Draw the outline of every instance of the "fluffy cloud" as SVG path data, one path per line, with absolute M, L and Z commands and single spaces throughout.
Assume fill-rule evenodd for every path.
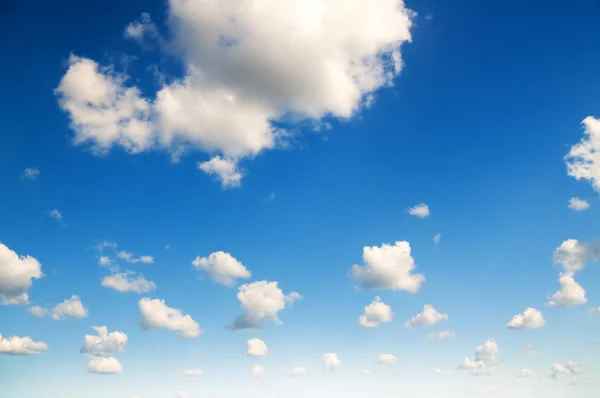
M 257 338 L 252 338 L 247 341 L 247 346 L 246 355 L 251 356 L 260 356 L 258 357 L 266 356 L 268 352 L 268 348 L 264 341 Z
M 134 272 L 128 271 L 126 272 L 120 272 L 104 277 L 101 283 L 102 286 L 122 292 L 128 292 L 143 293 L 155 290 L 156 286 L 155 282 L 146 280 L 142 274 L 138 275 Z
M 590 204 L 585 200 L 583 200 L 577 197 L 573 197 L 569 200 L 569 204 L 568 207 L 573 210 L 578 211 L 582 211 L 586 210 L 590 208 Z
M 474 359 L 465 357 L 462 362 L 458 367 L 459 369 L 468 370 L 471 375 L 478 376 L 489 375 L 495 368 L 499 362 L 499 347 L 494 339 L 490 339 L 485 342 L 476 348 Z
M 237 297 L 241 303 L 244 313 L 236 318 L 229 326 L 230 329 L 237 330 L 250 330 L 259 329 L 262 325 L 264 321 L 272 321 L 278 324 L 282 323 L 278 317 L 278 312 L 284 309 L 286 304 L 290 304 L 302 297 L 297 292 L 293 292 L 286 296 L 278 286 L 278 282 L 258 281 L 249 284 L 245 284 L 239 287 L 239 291 Z
M 13 336 L 8 339 L 4 338 L 0 333 L 0 354 L 19 355 L 37 355 L 41 352 L 47 350 L 48 348 L 46 344 L 42 342 L 35 342 L 29 337 L 22 337 Z
M 443 340 L 452 339 L 456 337 L 455 333 L 451 331 L 441 331 L 437 332 L 433 332 L 428 335 L 429 339 L 434 339 Z
M 439 245 L 442 236 L 441 233 L 437 233 L 435 236 L 434 234 L 433 241 L 436 246 Z
M 99 259 L 99 265 L 103 267 L 105 267 L 111 264 L 111 261 L 109 257 L 107 256 L 101 256 Z
M 324 361 L 325 368 L 328 373 L 332 373 L 338 371 L 341 366 L 341 362 L 338 357 L 335 353 L 327 353 L 322 356 L 323 363 Z
M 560 363 L 553 363 L 551 366 L 552 373 L 551 376 L 555 379 L 559 374 L 566 375 L 570 375 L 577 374 L 581 372 L 581 367 L 577 362 L 569 360 L 566 364 Z
M 52 310 L 51 318 L 55 320 L 59 320 L 66 319 L 67 317 L 82 318 L 86 318 L 89 314 L 87 308 L 85 308 L 78 295 L 73 295 L 70 299 L 66 299 L 62 302 L 56 305 Z
M 600 192 L 600 120 L 590 116 L 583 119 L 584 131 L 584 136 L 579 143 L 573 146 L 565 157 L 565 161 L 567 166 L 568 175 L 578 180 L 588 180 L 592 186 L 596 191 Z
M 430 211 L 429 207 L 425 203 L 421 203 L 421 204 L 416 205 L 408 210 L 409 214 L 420 218 L 425 218 L 429 216 L 430 215 Z
M 151 256 L 146 255 L 138 257 L 135 257 L 132 253 L 125 251 L 120 251 L 117 255 L 117 257 L 125 261 L 132 263 L 141 263 L 150 264 L 154 263 L 154 258 Z
M 265 371 L 264 367 L 259 365 L 256 365 L 252 367 L 251 372 L 252 376 L 257 377 L 261 377 L 263 376 Z
M 49 311 L 46 309 L 42 307 L 38 306 L 33 306 L 28 309 L 28 310 L 30 313 L 36 317 L 40 318 L 45 317 L 48 313 Z
M 182 373 L 186 376 L 191 377 L 200 377 L 204 375 L 204 372 L 200 369 L 192 369 L 190 370 L 186 370 Z
M 596 241 L 588 243 L 584 243 L 574 239 L 569 239 L 561 243 L 555 251 L 553 255 L 553 260 L 555 264 L 561 266 L 565 273 L 572 275 L 584 268 L 589 261 L 600 261 L 600 241 Z
M 545 321 L 541 312 L 533 308 L 527 308 L 523 313 L 515 315 L 512 319 L 507 325 L 508 328 L 513 329 L 530 329 L 539 328 L 545 325 Z
M 363 256 L 365 266 L 353 265 L 350 272 L 351 277 L 358 286 L 363 289 L 378 289 L 401 290 L 407 291 L 411 293 L 416 293 L 420 288 L 425 279 L 423 275 L 413 273 L 415 266 L 409 242 L 405 241 L 397 241 L 394 245 L 384 244 L 379 247 L 376 246 L 363 248 Z
M 382 87 L 391 86 L 402 69 L 400 46 L 411 39 L 410 30 L 414 13 L 406 9 L 402 0 L 376 0 L 368 4 L 360 0 L 316 0 L 308 3 L 302 0 L 264 2 L 236 0 L 225 2 L 170 0 L 168 12 L 173 54 L 180 57 L 186 71 L 181 79 L 169 79 L 152 98 L 143 98 L 138 88 L 128 85 L 127 77 L 101 67 L 92 60 L 71 56 L 69 68 L 55 91 L 62 109 L 69 115 L 75 144 L 85 144 L 102 153 L 118 145 L 132 154 L 158 148 L 174 152 L 187 148 L 195 148 L 233 163 L 274 147 L 281 137 L 290 134 L 281 127 L 308 120 L 317 124 L 325 117 L 348 119 L 373 101 L 374 93 Z M 143 14 L 141 19 L 125 27 L 125 37 L 137 40 L 160 37 L 148 14 Z M 233 180 L 222 179 L 225 186 Z
M 527 368 L 520 370 L 518 377 L 521 378 L 530 378 L 533 374 L 533 372 L 529 369 L 525 369 Z
M 38 178 L 40 174 L 40 170 L 36 168 L 26 168 L 23 172 L 21 178 L 23 179 L 34 180 Z
M 392 366 L 396 364 L 397 363 L 397 359 L 394 355 L 390 354 L 383 354 L 383 353 L 378 356 L 377 362 L 384 365 L 388 366 Z
M 144 329 L 163 328 L 179 333 L 183 338 L 194 338 L 199 336 L 203 332 L 199 324 L 192 319 L 190 315 L 183 315 L 181 310 L 168 307 L 163 300 L 146 298 L 142 298 L 139 302 L 139 308 L 141 312 L 140 324 Z
M 360 315 L 358 319 L 359 324 L 364 327 L 376 327 L 383 323 L 387 323 L 392 320 L 394 315 L 390 306 L 386 304 L 381 301 L 380 297 L 376 297 L 370 304 L 364 307 L 364 314 Z
M 214 156 L 210 160 L 203 162 L 197 162 L 197 167 L 209 175 L 214 176 L 221 181 L 221 187 L 224 189 L 239 187 L 241 184 L 241 180 L 243 176 L 237 165 L 236 161 L 218 156 Z
M 297 377 L 305 375 L 307 371 L 306 370 L 305 368 L 301 367 L 297 367 L 291 370 L 293 371 L 290 372 L 291 376 L 293 376 Z
M 550 300 L 547 304 L 548 306 L 561 307 L 567 307 L 575 305 L 584 305 L 587 301 L 585 289 L 574 280 L 573 276 L 566 274 L 561 274 L 559 278 L 560 289 L 551 296 Z
M 123 367 L 117 359 L 112 357 L 95 357 L 90 360 L 88 367 L 88 372 L 92 373 L 105 374 L 117 374 L 122 372 Z
M 118 352 L 123 352 L 128 340 L 127 334 L 117 331 L 109 333 L 106 326 L 93 326 L 92 328 L 96 331 L 97 335 L 85 335 L 84 342 L 80 352 L 98 356 L 106 356 Z
M 53 218 L 59 222 L 61 222 L 63 218 L 63 217 L 59 210 L 58 209 L 54 209 L 49 212 L 49 215 L 52 219 Z
M 0 243 L 0 303 L 7 305 L 26 305 L 30 301 L 27 293 L 32 284 L 32 280 L 41 278 L 44 276 L 41 269 L 41 265 L 35 257 L 27 256 L 20 256 L 2 243 Z
M 408 321 L 404 322 L 404 327 L 411 328 L 409 327 L 428 325 L 433 325 L 445 320 L 448 320 L 448 315 L 441 313 L 436 310 L 430 305 L 425 305 L 423 311 Z
M 228 253 L 221 251 L 211 253 L 208 257 L 196 257 L 192 263 L 193 267 L 198 270 L 206 272 L 211 279 L 217 283 L 227 286 L 231 286 L 235 284 L 236 279 L 247 279 L 251 277 L 251 274 L 244 265 Z

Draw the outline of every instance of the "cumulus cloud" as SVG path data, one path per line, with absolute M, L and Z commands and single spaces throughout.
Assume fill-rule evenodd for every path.
M 578 180 L 587 180 L 596 191 L 600 192 L 600 119 L 589 116 L 584 119 L 582 123 L 584 127 L 584 136 L 579 143 L 573 146 L 565 157 L 568 175 Z
M 581 372 L 580 364 L 574 361 L 570 360 L 564 364 L 558 362 L 551 364 L 551 371 L 552 371 L 551 375 L 555 380 L 558 375 L 572 375 L 577 374 Z
M 236 318 L 229 326 L 230 329 L 237 330 L 252 330 L 259 329 L 265 321 L 272 321 L 278 324 L 282 323 L 277 314 L 286 307 L 286 304 L 290 304 L 302 297 L 296 292 L 292 292 L 286 296 L 278 286 L 278 282 L 258 281 L 249 284 L 245 284 L 239 287 L 239 291 L 237 297 L 240 302 L 243 309 L 244 313 Z
M 259 365 L 256 365 L 252 367 L 251 372 L 252 376 L 257 377 L 261 377 L 263 376 L 265 371 L 264 367 Z
M 182 373 L 186 376 L 191 377 L 200 377 L 204 375 L 204 372 L 200 369 L 192 369 L 190 370 L 186 370 Z
M 338 357 L 335 353 L 327 353 L 322 356 L 322 359 L 325 366 L 325 370 L 329 373 L 333 373 L 337 371 L 341 366 L 341 362 Z
M 561 266 L 561 267 L 565 273 L 572 275 L 586 267 L 587 262 L 593 262 L 600 261 L 600 241 L 595 241 L 587 243 L 581 242 L 576 239 L 569 239 L 561 243 L 560 247 L 557 247 L 553 255 L 553 260 L 555 264 Z
M 120 292 L 128 292 L 143 293 L 156 290 L 156 282 L 146 280 L 144 276 L 131 271 L 127 271 L 125 272 L 117 272 L 103 278 L 101 284 L 102 286 L 113 289 Z
M 111 263 L 111 261 L 109 257 L 107 256 L 100 256 L 99 260 L 99 264 L 100 266 L 105 267 L 109 266 Z
M 211 254 L 207 257 L 202 257 L 197 256 L 193 261 L 192 264 L 195 269 L 203 271 L 215 282 L 225 286 L 230 286 L 234 285 L 237 279 L 247 279 L 251 277 L 251 272 L 240 262 L 230 254 L 222 251 L 218 251 Z
M 541 312 L 538 310 L 529 307 L 522 313 L 515 315 L 512 319 L 507 325 L 508 328 L 513 329 L 530 329 L 539 328 L 545 325 L 545 321 Z
M 88 367 L 88 372 L 92 373 L 103 374 L 117 374 L 122 372 L 123 368 L 121 364 L 116 358 L 110 357 L 95 357 L 90 360 Z
M 357 286 L 363 289 L 376 289 L 403 290 L 412 293 L 416 293 L 420 288 L 425 279 L 423 275 L 413 273 L 416 267 L 412 256 L 409 242 L 405 241 L 397 241 L 394 245 L 384 244 L 379 247 L 376 246 L 363 248 L 363 256 L 365 266 L 353 265 L 350 272 L 351 277 Z
M 533 371 L 525 368 L 520 371 L 518 377 L 521 378 L 529 378 L 533 375 Z
M 380 365 L 381 364 L 388 366 L 392 366 L 396 364 L 397 363 L 397 359 L 394 355 L 390 354 L 383 354 L 383 353 L 378 356 L 377 361 Z
M 582 211 L 586 210 L 590 208 L 590 204 L 585 200 L 583 200 L 577 197 L 573 197 L 569 200 L 569 204 L 568 207 L 573 210 L 576 211 Z
M 158 299 L 142 298 L 139 302 L 139 308 L 141 313 L 140 322 L 141 326 L 146 330 L 154 328 L 164 328 L 176 332 L 185 338 L 194 338 L 200 336 L 203 331 L 198 323 L 192 319 L 190 315 L 183 315 L 181 310 L 168 307 L 163 300 Z
M 305 375 L 307 371 L 305 368 L 301 367 L 297 367 L 293 369 L 292 370 L 290 373 L 291 376 L 297 377 Z
M 135 257 L 132 253 L 125 251 L 120 251 L 117 255 L 117 257 L 127 262 L 134 263 L 139 263 L 150 264 L 154 263 L 154 258 L 151 256 L 146 255 L 138 257 Z
M 575 305 L 584 305 L 587 301 L 585 289 L 575 281 L 572 275 L 566 274 L 561 274 L 559 278 L 560 289 L 551 296 L 547 305 L 555 307 L 567 307 Z
M 478 376 L 489 375 L 495 368 L 499 362 L 499 347 L 494 339 L 490 339 L 485 342 L 476 348 L 474 358 L 465 357 L 462 362 L 458 367 L 458 369 L 468 370 L 471 375 Z
M 55 320 L 61 320 L 65 319 L 69 317 L 78 318 L 84 318 L 89 315 L 87 307 L 85 308 L 78 295 L 73 295 L 71 298 L 67 299 L 60 303 L 55 306 L 52 310 L 51 318 Z
M 260 357 L 268 355 L 268 348 L 265 342 L 260 339 L 256 338 L 252 338 L 247 341 L 247 346 L 246 355 L 251 356 L 258 356 Z
M 25 305 L 29 303 L 29 299 L 28 292 L 32 284 L 32 279 L 41 279 L 44 275 L 42 272 L 41 265 L 38 260 L 31 256 L 20 256 L 14 251 L 8 248 L 7 246 L 0 242 L 0 303 L 7 305 Z
M 435 332 L 429 333 L 428 337 L 431 339 L 443 340 L 452 339 L 456 337 L 455 333 L 451 331 L 438 331 L 440 332 Z
M 425 305 L 422 312 L 418 314 L 414 317 L 404 323 L 404 327 L 410 328 L 416 326 L 433 325 L 445 320 L 448 320 L 448 315 L 441 313 L 436 310 L 430 305 Z
M 386 304 L 381 301 L 380 297 L 376 297 L 370 304 L 364 307 L 364 314 L 360 315 L 358 319 L 359 324 L 364 327 L 376 327 L 383 323 L 387 323 L 392 320 L 394 315 L 390 306 Z
M 116 331 L 109 333 L 107 326 L 94 326 L 91 328 L 96 331 L 97 335 L 85 335 L 84 342 L 80 352 L 98 356 L 108 356 L 109 354 L 113 354 L 117 352 L 123 352 L 124 348 L 128 341 L 128 338 L 126 334 L 122 332 Z
M 35 305 L 37 306 L 31 306 L 28 310 L 30 313 L 36 317 L 41 318 L 46 316 L 47 315 L 49 311 L 46 309 L 42 307 Z
M 33 180 L 37 179 L 38 178 L 40 174 L 40 170 L 37 168 L 25 168 L 21 176 L 22 179 Z
M 47 350 L 48 348 L 46 344 L 42 342 L 37 342 L 33 341 L 30 337 L 22 337 L 13 336 L 8 339 L 3 337 L 0 333 L 0 354 L 17 355 L 37 355 L 41 352 Z
M 172 46 L 185 68 L 185 76 L 164 82 L 157 93 L 144 99 L 139 89 L 129 84 L 128 78 L 85 58 L 71 56 L 70 65 L 55 92 L 61 107 L 70 117 L 75 144 L 86 144 L 96 151 L 106 152 L 116 145 L 133 154 L 159 148 L 174 152 L 186 148 L 196 149 L 233 163 L 274 147 L 299 124 L 307 120 L 318 125 L 326 117 L 349 119 L 371 103 L 377 90 L 391 85 L 402 69 L 400 46 L 411 40 L 412 13 L 401 0 L 376 0 L 367 4 L 360 0 L 318 0 L 308 3 L 304 0 L 255 2 L 248 3 L 241 0 L 225 2 L 169 0 L 168 27 L 174 42 Z M 137 40 L 160 37 L 148 14 L 143 15 L 125 28 L 125 37 Z M 232 179 L 221 179 L 226 184 L 231 184 Z
M 429 216 L 430 214 L 430 210 L 427 204 L 423 203 L 421 203 L 410 208 L 408 211 L 410 215 L 420 218 L 425 218 Z
M 241 180 L 243 176 L 235 160 L 223 158 L 220 156 L 213 156 L 210 160 L 203 162 L 197 162 L 197 167 L 207 174 L 215 177 L 221 181 L 221 187 L 224 189 L 239 187 L 241 184 Z

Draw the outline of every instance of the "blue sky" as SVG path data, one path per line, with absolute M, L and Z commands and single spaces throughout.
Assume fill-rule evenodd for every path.
M 598 229 L 600 178 L 600 128 L 588 116 L 600 118 L 600 52 L 599 5 L 594 1 L 557 2 L 407 1 L 403 10 L 392 0 L 338 2 L 333 0 L 285 3 L 233 1 L 211 7 L 209 1 L 62 2 L 61 6 L 14 1 L 0 7 L 0 34 L 6 38 L 0 70 L 3 76 L 0 169 L 0 298 L 22 302 L 0 306 L 0 335 L 46 343 L 47 349 L 30 356 L 0 343 L 0 390 L 8 397 L 210 397 L 431 396 L 592 397 L 600 377 L 597 353 L 600 322 L 600 284 Z M 242 285 L 261 281 L 278 282 L 284 308 L 275 312 L 281 324 L 266 316 L 252 332 L 225 329 L 244 310 L 236 295 Z M 409 242 L 415 269 L 403 274 L 406 257 L 378 261 L 398 270 L 372 291 L 349 273 L 354 264 L 364 267 L 363 248 Z M 146 330 L 140 323 L 140 299 L 159 299 L 193 319 L 204 332 L 188 339 L 163 324 Z M 80 353 L 86 335 L 95 335 L 92 325 L 127 335 L 123 351 L 104 348 L 95 354 Z M 585 301 L 572 297 L 569 305 L 547 306 L 561 273 L 572 276 L 586 291 Z M 155 289 L 123 292 L 102 285 L 103 278 L 129 271 L 156 284 Z M 393 310 L 393 319 L 363 328 L 357 319 L 377 296 Z M 221 251 L 234 257 L 233 269 L 247 268 L 252 275 L 225 286 L 214 277 L 232 270 L 208 256 Z M 506 325 L 529 306 L 543 313 L 544 326 L 514 330 Z M 593 161 L 569 173 L 567 155 L 582 139 Z M 421 312 L 427 304 L 449 319 L 408 328 L 403 324 Z M 123 368 L 116 375 L 88 372 L 89 361 L 114 357 Z M 423 274 L 426 280 L 413 292 L 390 288 L 393 281 L 411 274 Z M 569 239 L 578 240 L 564 253 L 583 268 L 570 271 L 552 256 Z M 44 277 L 15 278 L 26 266 L 16 254 L 37 260 Z M 267 343 L 268 356 L 245 356 L 248 339 L 256 337 Z M 475 349 L 487 341 L 495 341 L 499 350 L 478 361 Z M 327 373 L 323 354 L 334 352 L 342 363 L 337 371 Z M 87 311 L 83 312 L 54 306 L 76 295 Z M 422 203 L 429 207 L 427 217 L 411 216 L 409 209 Z M 433 340 L 428 335 L 442 330 L 456 333 L 453 339 Z M 153 260 L 131 262 L 117 256 L 124 251 Z M 398 357 L 391 367 L 376 362 L 380 353 Z M 457 369 L 465 357 L 476 360 L 478 368 Z M 206 258 L 204 271 L 191 265 L 195 257 Z M 185 377 L 184 370 L 203 369 L 202 377 Z M 264 366 L 263 377 L 251 377 L 255 365 Z M 306 368 L 305 376 L 289 377 L 295 367 Z M 586 205 L 568 207 L 571 197 L 586 201 Z M 535 356 L 522 353 L 527 344 L 535 345 Z M 393 56 L 401 55 L 402 67 L 394 70 Z M 33 316 L 31 307 L 39 305 L 42 317 Z M 101 242 L 117 244 L 98 251 Z M 302 299 L 283 298 L 296 291 Z M 517 377 L 525 368 L 532 377 Z M 481 369 L 490 375 L 473 377 Z

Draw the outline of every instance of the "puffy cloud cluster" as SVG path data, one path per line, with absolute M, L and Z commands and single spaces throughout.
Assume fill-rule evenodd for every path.
M 192 264 L 195 269 L 205 272 L 214 282 L 227 286 L 231 286 L 235 284 L 236 279 L 247 279 L 251 277 L 251 274 L 245 266 L 230 254 L 222 251 L 211 253 L 208 257 L 197 257 L 193 260 Z
M 29 299 L 28 292 L 32 284 L 32 279 L 39 279 L 44 276 L 42 272 L 41 265 L 35 257 L 27 256 L 20 256 L 15 252 L 0 242 L 0 303 L 7 305 L 25 305 L 29 303 Z
M 573 146 L 565 157 L 568 175 L 578 180 L 587 180 L 596 191 L 600 192 L 600 119 L 589 116 L 583 120 L 584 130 L 584 136 L 579 143 Z
M 527 308 L 523 313 L 515 315 L 512 319 L 507 325 L 508 328 L 513 329 L 530 329 L 539 328 L 545 325 L 545 321 L 541 312 L 533 308 Z
M 41 352 L 47 350 L 48 348 L 46 344 L 42 342 L 37 342 L 33 341 L 30 337 L 22 337 L 13 336 L 8 339 L 3 337 L 0 333 L 0 354 L 17 355 L 37 355 Z
M 350 275 L 358 287 L 365 289 L 376 289 L 403 290 L 412 293 L 416 293 L 420 288 L 425 279 L 423 275 L 413 273 L 416 267 L 412 256 L 409 242 L 405 241 L 397 241 L 394 245 L 384 244 L 379 247 L 375 246 L 363 248 L 363 258 L 365 265 L 361 266 L 354 264 L 351 269 Z
M 90 360 L 87 368 L 89 373 L 106 374 L 117 374 L 122 372 L 123 368 L 121 364 L 116 358 L 110 357 L 95 357 Z
M 277 1 L 235 0 L 216 4 L 210 0 L 170 0 L 168 10 L 170 31 L 173 38 L 169 51 L 180 58 L 186 69 L 185 76 L 162 83 L 162 87 L 150 98 L 143 97 L 139 89 L 131 85 L 127 76 L 115 73 L 112 68 L 101 67 L 93 60 L 72 55 L 66 72 L 55 91 L 61 107 L 69 116 L 75 144 L 84 144 L 101 153 L 118 146 L 133 154 L 159 148 L 177 154 L 189 148 L 201 150 L 213 158 L 201 169 L 220 178 L 224 187 L 238 186 L 242 176 L 236 166 L 240 160 L 276 146 L 281 137 L 290 134 L 276 122 L 296 123 L 307 120 L 318 123 L 325 117 L 351 118 L 362 108 L 372 103 L 376 90 L 391 85 L 402 69 L 400 46 L 411 39 L 412 13 L 401 0 L 375 0 L 368 3 L 358 0 Z M 160 40 L 158 30 L 146 13 L 125 28 L 125 37 L 139 41 Z
M 256 356 L 260 357 L 268 355 L 268 348 L 265 342 L 260 339 L 256 338 L 252 338 L 247 341 L 247 346 L 246 355 L 251 356 Z
M 376 297 L 370 304 L 364 307 L 364 314 L 360 315 L 358 319 L 359 324 L 364 327 L 376 327 L 383 323 L 387 323 L 392 320 L 394 315 L 390 306 L 386 304 L 381 301 L 380 297 Z
M 551 296 L 547 305 L 555 307 L 567 307 L 575 305 L 581 305 L 587 302 L 586 292 L 584 288 L 576 282 L 572 276 L 568 274 L 561 274 L 559 278 L 560 289 Z
M 499 362 L 499 347 L 494 339 L 490 339 L 485 342 L 476 348 L 474 358 L 465 357 L 462 362 L 458 367 L 459 369 L 468 370 L 471 375 L 478 376 L 489 375 L 495 368 Z
M 93 326 L 92 328 L 96 331 L 97 335 L 86 335 L 81 350 L 82 353 L 99 356 L 106 356 L 118 352 L 123 352 L 124 348 L 128 341 L 128 337 L 125 333 L 117 331 L 109 333 L 107 326 Z
M 409 327 L 428 325 L 433 325 L 445 320 L 448 320 L 448 315 L 441 313 L 436 310 L 430 305 L 425 305 L 423 311 L 408 321 L 404 322 L 404 327 L 411 328 Z
M 65 319 L 69 317 L 78 318 L 86 318 L 89 314 L 88 309 L 84 307 L 78 295 L 73 295 L 71 298 L 67 299 L 60 303 L 55 306 L 52 310 L 51 317 L 55 320 L 61 320 Z
M 292 292 L 286 296 L 278 286 L 278 282 L 259 281 L 245 284 L 239 287 L 239 291 L 237 297 L 245 313 L 235 318 L 228 328 L 234 330 L 252 330 L 259 329 L 262 325 L 264 321 L 272 321 L 278 324 L 282 323 L 277 314 L 286 307 L 286 304 L 290 304 L 302 297 L 296 292 Z
M 333 373 L 337 371 L 338 371 L 341 366 L 341 362 L 338 357 L 335 353 L 327 353 L 322 356 L 322 359 L 325 366 L 325 370 L 329 373 Z
M 142 298 L 139 302 L 139 308 L 141 313 L 140 322 L 141 326 L 145 329 L 160 328 L 164 328 L 178 333 L 185 338 L 194 338 L 199 336 L 203 332 L 199 324 L 188 315 L 183 315 L 181 310 L 168 307 L 164 300 L 147 298 Z

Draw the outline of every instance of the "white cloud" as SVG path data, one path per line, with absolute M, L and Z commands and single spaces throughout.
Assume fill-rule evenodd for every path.
M 442 236 L 441 233 L 436 233 L 438 234 L 434 235 L 433 240 L 435 246 L 439 245 Z
M 527 308 L 524 312 L 519 314 L 515 315 L 512 319 L 507 325 L 508 328 L 513 329 L 530 329 L 539 328 L 545 325 L 545 321 L 542 314 L 539 310 L 532 308 Z
M 192 369 L 190 370 L 186 370 L 183 372 L 185 376 L 192 377 L 200 377 L 204 375 L 204 372 L 200 369 Z
M 132 253 L 125 251 L 120 251 L 117 255 L 117 257 L 125 261 L 132 263 L 137 263 L 142 262 L 140 263 L 150 264 L 154 263 L 154 259 L 152 256 L 144 255 L 146 256 L 135 257 Z
M 52 219 L 53 218 L 59 222 L 61 222 L 63 218 L 63 217 L 59 210 L 58 209 L 54 209 L 49 212 L 49 215 Z
M 67 317 L 82 318 L 86 318 L 89 314 L 87 308 L 84 307 L 78 295 L 73 295 L 70 299 L 66 299 L 62 302 L 58 304 L 52 309 L 52 313 L 51 317 L 55 320 L 59 320 L 66 319 Z
M 123 352 L 124 348 L 128 341 L 128 338 L 126 334 L 122 332 L 116 331 L 109 333 L 106 326 L 94 326 L 91 328 L 96 331 L 97 335 L 85 335 L 84 342 L 80 352 L 98 356 L 106 356 L 118 352 Z
M 205 271 L 213 281 L 222 285 L 229 286 L 235 285 L 236 279 L 247 279 L 251 277 L 251 272 L 240 262 L 228 253 L 221 251 L 213 252 L 207 257 L 200 257 L 198 256 L 193 260 L 192 264 L 195 269 Z
M 499 362 L 499 348 L 494 338 L 486 341 L 476 349 L 474 359 L 465 357 L 462 362 L 458 367 L 458 369 L 468 370 L 471 375 L 476 376 L 482 376 L 491 374 Z
M 209 175 L 217 177 L 221 181 L 221 185 L 223 189 L 235 188 L 241 186 L 241 180 L 243 176 L 237 165 L 236 161 L 218 156 L 214 156 L 209 161 L 201 162 L 197 162 L 197 168 Z
M 418 314 L 414 317 L 408 321 L 404 322 L 404 327 L 410 328 L 416 326 L 433 325 L 445 320 L 448 320 L 448 315 L 437 311 L 430 305 L 425 305 L 422 312 Z
M 117 359 L 112 357 L 95 357 L 90 360 L 88 367 L 88 372 L 92 373 L 103 374 L 117 374 L 122 372 L 123 367 Z
M 408 211 L 410 215 L 415 216 L 419 218 L 425 218 L 429 216 L 430 214 L 430 210 L 427 204 L 423 203 L 416 205 L 409 209 Z
M 286 304 L 290 304 L 302 297 L 297 292 L 293 292 L 286 296 L 278 286 L 278 282 L 259 281 L 246 284 L 239 287 L 239 291 L 237 296 L 245 313 L 236 318 L 229 326 L 230 329 L 237 330 L 250 330 L 259 329 L 262 325 L 264 321 L 272 321 L 278 324 L 282 323 L 278 317 L 278 312 L 284 309 Z
M 99 259 L 99 265 L 105 267 L 111 264 L 111 261 L 109 257 L 107 256 L 101 256 Z
M 586 210 L 590 208 L 590 204 L 585 200 L 583 200 L 577 197 L 573 197 L 569 200 L 569 204 L 568 207 L 573 210 L 578 211 L 582 211 Z
M 128 292 L 143 293 L 155 290 L 156 286 L 155 282 L 146 280 L 144 276 L 131 271 L 127 271 L 125 272 L 120 272 L 104 277 L 101 283 L 102 286 L 113 289 L 120 292 Z
M 360 372 L 361 375 L 364 376 L 368 376 L 372 375 L 372 371 L 368 369 L 362 369 Z
M 584 136 L 579 143 L 573 146 L 565 157 L 568 175 L 578 180 L 588 180 L 592 186 L 596 191 L 600 192 L 600 120 L 590 116 L 583 119 L 584 131 Z
M 139 307 L 141 314 L 140 323 L 144 329 L 163 328 L 179 333 L 183 338 L 194 338 L 199 336 L 203 332 L 199 324 L 192 319 L 190 315 L 183 315 L 181 310 L 168 307 L 164 300 L 145 298 L 139 300 Z
M 256 365 L 252 367 L 251 372 L 252 376 L 257 377 L 261 377 L 263 376 L 265 371 L 264 367 L 259 365 Z
M 397 241 L 394 245 L 384 244 L 379 247 L 375 246 L 371 247 L 368 246 L 363 248 L 363 259 L 366 264 L 362 267 L 356 264 L 352 266 L 350 276 L 359 287 L 363 289 L 378 289 L 401 290 L 407 291 L 411 293 L 416 293 L 420 288 L 425 279 L 422 274 L 414 274 L 415 266 L 409 242 L 405 241 Z
M 2 243 L 0 243 L 0 302 L 5 305 L 25 305 L 29 303 L 28 292 L 32 284 L 32 280 L 42 278 L 44 275 L 41 269 L 41 265 L 35 257 L 27 256 L 20 256 L 15 252 Z
M 587 301 L 585 289 L 574 280 L 573 276 L 566 274 L 561 274 L 559 278 L 560 289 L 551 296 L 550 300 L 547 304 L 548 306 L 563 307 L 567 307 L 575 305 L 584 305 Z
M 264 341 L 260 339 L 256 338 L 252 338 L 247 341 L 247 348 L 246 355 L 251 356 L 256 356 L 260 357 L 268 355 L 268 348 Z
M 529 378 L 533 375 L 533 371 L 529 369 L 523 368 L 519 373 L 518 377 L 521 378 Z
M 293 376 L 297 377 L 305 375 L 307 371 L 306 370 L 305 368 L 301 367 L 297 367 L 291 370 L 293 371 L 290 372 L 291 376 Z
M 110 241 L 109 241 L 106 240 L 101 242 L 95 246 L 95 249 L 100 252 L 104 251 L 106 249 L 114 249 L 117 247 L 117 243 Z
M 341 362 L 338 357 L 335 353 L 327 353 L 322 356 L 322 360 L 324 361 L 325 368 L 328 373 L 332 373 L 338 371 L 341 366 Z
M 390 306 L 386 304 L 381 301 L 380 297 L 376 297 L 370 304 L 364 307 L 364 314 L 360 315 L 358 319 L 359 324 L 364 327 L 376 327 L 383 323 L 387 323 L 392 320 L 394 315 Z
M 32 306 L 28 309 L 30 313 L 36 317 L 41 318 L 47 315 L 49 311 L 46 309 L 42 307 L 35 305 L 37 306 Z
M 37 168 L 25 168 L 23 172 L 21 178 L 23 179 L 34 180 L 38 178 L 40 174 L 40 170 Z
M 428 335 L 429 339 L 434 339 L 443 340 L 452 339 L 456 337 L 455 333 L 451 331 L 441 331 L 437 332 L 433 332 Z
M 574 239 L 569 239 L 562 242 L 560 246 L 557 247 L 553 255 L 553 260 L 556 265 L 560 265 L 565 273 L 572 275 L 584 268 L 587 261 L 600 261 L 600 241 L 596 241 L 588 243 L 584 243 Z
M 37 355 L 41 352 L 47 350 L 48 348 L 46 344 L 42 342 L 35 342 L 29 337 L 22 337 L 13 336 L 8 339 L 4 337 L 0 333 L 0 354 L 17 355 Z
M 581 369 L 580 364 L 574 361 L 570 360 L 566 363 L 553 363 L 551 366 L 552 373 L 552 377 L 555 378 L 560 374 L 565 375 L 571 375 L 581 373 Z
M 127 86 L 127 78 L 99 66 L 92 60 L 71 56 L 70 66 L 56 90 L 60 106 L 70 116 L 75 144 L 86 144 L 102 152 L 117 145 L 132 153 L 161 148 L 173 152 L 189 147 L 234 161 L 253 156 L 276 145 L 280 137 L 290 134 L 276 122 L 287 122 L 291 131 L 300 122 L 308 120 L 317 124 L 325 117 L 348 119 L 372 102 L 376 91 L 392 85 L 402 68 L 400 45 L 411 40 L 412 12 L 399 0 L 376 0 L 368 4 L 360 0 L 317 0 L 313 1 L 291 0 L 284 3 L 274 0 L 249 5 L 242 0 L 225 2 L 169 0 L 168 18 L 175 56 L 179 56 L 187 74 L 182 79 L 169 79 L 155 95 L 144 99 L 137 88 Z M 143 14 L 141 18 L 125 28 L 125 36 L 136 40 L 160 37 L 148 14 Z
M 388 366 L 392 366 L 396 364 L 397 363 L 397 359 L 394 355 L 390 354 L 383 354 L 383 353 L 378 356 L 377 362 L 384 365 Z

